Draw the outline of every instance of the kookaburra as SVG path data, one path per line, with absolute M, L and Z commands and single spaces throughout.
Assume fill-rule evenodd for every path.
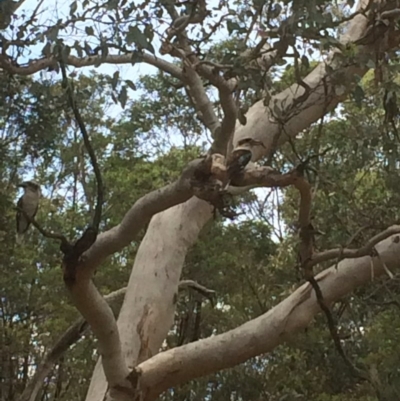
M 252 154 L 251 147 L 260 146 L 265 147 L 261 141 L 255 140 L 251 138 L 246 138 L 238 142 L 237 146 L 228 157 L 226 163 L 226 167 L 228 182 L 226 185 L 225 190 L 230 184 L 230 183 L 235 176 L 243 172 L 252 159 Z
M 25 212 L 30 218 L 34 218 L 37 212 L 39 204 L 40 194 L 40 188 L 39 184 L 34 181 L 26 181 L 17 186 L 24 188 L 24 194 L 20 198 L 17 203 L 17 207 Z M 17 243 L 21 243 L 23 238 L 23 234 L 27 231 L 30 225 L 30 221 L 26 217 L 20 210 L 17 210 L 16 218 L 17 230 Z

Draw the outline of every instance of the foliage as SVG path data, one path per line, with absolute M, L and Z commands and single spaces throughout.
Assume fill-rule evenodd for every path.
M 78 316 L 63 286 L 58 245 L 31 228 L 22 247 L 14 241 L 16 184 L 32 176 L 43 184 L 43 197 L 37 219 L 45 228 L 75 238 L 87 227 L 95 205 L 96 184 L 79 129 L 67 102 L 65 90 L 55 77 L 59 67 L 52 64 L 43 76 L 10 75 L 3 70 L 0 82 L 0 119 L 1 123 L 0 168 L 0 399 L 18 400 L 43 357 Z M 399 280 L 397 276 L 391 281 L 377 280 L 366 288 L 358 290 L 333 308 L 343 346 L 353 363 L 375 373 L 380 388 L 353 378 L 334 348 L 324 316 L 319 316 L 310 328 L 267 355 L 258 356 L 237 367 L 186 384 L 161 395 L 164 400 L 282 400 L 341 401 L 398 399 L 400 393 L 398 309 Z M 349 100 L 276 153 L 271 165 L 284 173 L 311 155 L 306 174 L 314 189 L 313 225 L 323 233 L 316 239 L 319 250 L 342 246 L 358 247 L 386 227 L 398 222 L 400 195 L 398 184 L 400 146 L 397 115 L 388 120 L 383 94 L 400 94 L 398 82 L 399 63 L 391 60 L 386 70 L 387 77 L 379 82 L 369 74 L 356 85 Z M 176 180 L 187 163 L 208 149 L 210 140 L 186 86 L 164 72 L 135 79 L 117 69 L 111 75 L 92 71 L 81 74 L 70 72 L 77 102 L 102 171 L 106 192 L 101 230 L 118 225 L 131 206 L 144 195 Z M 269 201 L 269 192 L 248 193 L 234 199 L 240 216 L 231 222 L 217 214 L 186 258 L 183 276 L 216 291 L 215 304 L 196 293 L 186 290 L 179 293 L 175 321 L 164 346 L 169 348 L 230 330 L 268 311 L 297 288 L 301 276 L 296 267 L 297 232 L 292 229 L 298 213 L 298 193 L 291 187 L 280 192 L 276 203 Z M 317 64 L 312 58 L 336 47 L 340 21 L 349 15 L 353 2 L 303 1 L 265 1 L 243 2 L 221 0 L 209 13 L 202 25 L 192 29 L 191 46 L 225 78 L 240 78 L 238 102 L 243 112 L 258 99 L 266 98 L 303 79 Z M 100 57 L 97 68 L 109 54 L 129 56 L 127 65 L 142 62 L 146 55 L 157 54 L 159 38 L 165 35 L 171 19 L 166 13 L 173 2 L 126 1 L 88 2 L 70 1 L 68 13 L 54 23 L 40 24 L 38 15 L 24 15 L 4 32 L 4 47 L 12 49 L 15 65 L 23 65 L 29 51 L 48 57 Z M 96 359 L 95 341 L 89 333 L 74 345 L 56 365 L 38 395 L 44 400 L 80 400 L 85 396 Z M 125 286 L 143 232 L 136 241 L 104 262 L 94 278 L 103 295 Z M 258 56 L 245 53 L 254 42 L 252 30 L 257 22 L 257 37 L 268 38 L 279 54 L 270 70 L 263 71 L 253 63 Z M 191 11 L 192 1 L 175 4 L 183 14 Z M 203 80 L 211 99 L 216 92 Z M 222 115 L 220 101 L 214 101 L 215 110 Z M 351 45 L 344 49 L 344 55 L 353 56 Z

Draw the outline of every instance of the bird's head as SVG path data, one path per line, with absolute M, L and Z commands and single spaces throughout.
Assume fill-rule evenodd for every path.
M 40 192 L 40 186 L 37 182 L 33 181 L 25 181 L 21 183 L 17 186 L 24 188 L 26 190 L 28 190 L 36 192 Z

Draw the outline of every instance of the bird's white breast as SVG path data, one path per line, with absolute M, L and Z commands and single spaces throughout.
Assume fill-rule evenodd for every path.
M 30 216 L 34 214 L 37 208 L 38 203 L 39 199 L 39 195 L 38 191 L 33 191 L 28 189 L 24 195 L 23 204 L 23 208 L 26 213 Z

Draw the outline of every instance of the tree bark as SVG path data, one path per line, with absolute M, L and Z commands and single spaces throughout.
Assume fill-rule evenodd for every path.
M 174 207 L 153 217 L 149 225 L 145 238 L 140 246 L 131 275 L 126 296 L 118 322 L 123 349 L 127 364 L 131 368 L 150 357 L 157 354 L 173 322 L 174 308 L 174 297 L 187 250 L 194 244 L 201 229 L 212 216 L 211 209 L 207 203 L 193 197 L 185 203 Z M 243 126 L 238 123 L 235 133 L 234 144 L 245 138 L 251 138 L 261 141 L 263 145 L 252 148 L 254 161 L 275 150 L 275 146 L 284 143 L 289 137 L 293 137 L 332 110 L 347 96 L 352 86 L 347 83 L 343 89 L 343 81 L 336 77 L 345 75 L 351 83 L 356 82 L 355 75 L 362 76 L 367 70 L 359 60 L 349 66 L 340 66 L 336 51 L 329 59 L 330 67 L 336 70 L 336 76 L 328 71 L 323 62 L 304 79 L 311 90 L 307 98 L 296 105 L 296 112 L 287 118 L 283 124 L 273 117 L 270 110 L 276 103 L 280 108 L 282 113 L 290 113 L 297 100 L 302 99 L 305 91 L 303 86 L 296 84 L 271 99 L 270 108 L 264 106 L 262 100 L 252 106 L 247 114 L 247 124 Z M 107 387 L 100 363 L 98 362 L 91 382 L 86 401 L 102 401 Z M 366 30 L 368 21 L 363 15 L 358 15 L 351 22 L 342 42 L 355 41 L 361 38 Z M 365 46 L 359 52 L 360 56 L 372 53 L 372 48 Z M 362 0 L 358 7 L 365 7 L 368 1 Z M 176 382 L 169 375 L 170 383 Z M 153 360 L 160 360 L 161 355 Z M 191 347 L 197 347 L 195 342 Z M 244 359 L 238 358 L 238 363 Z
M 185 257 L 190 247 L 194 244 L 201 229 L 212 216 L 212 208 L 208 203 L 194 197 L 185 203 L 169 209 L 153 217 L 143 240 L 139 248 L 129 282 L 127 293 L 118 320 L 118 326 L 123 349 L 128 367 L 133 368 L 140 362 L 157 353 L 173 322 L 175 307 L 175 298 Z M 100 358 L 96 365 L 86 400 L 102 400 L 107 389 L 107 385 L 101 363 Z
M 153 400 L 161 393 L 171 387 L 227 368 L 233 367 L 253 357 L 270 351 L 287 340 L 310 324 L 315 315 L 321 311 L 311 284 L 307 283 L 301 286 L 288 297 L 264 314 L 230 331 L 163 352 L 139 365 L 141 373 L 141 387 L 145 401 Z M 374 257 L 366 256 L 355 259 L 348 259 L 334 265 L 315 276 L 317 281 L 324 296 L 324 301 L 329 305 L 350 293 L 356 288 L 372 281 L 374 277 L 385 274 L 386 268 L 395 269 L 400 268 L 400 236 L 396 234 L 382 241 L 375 246 L 379 256 Z

